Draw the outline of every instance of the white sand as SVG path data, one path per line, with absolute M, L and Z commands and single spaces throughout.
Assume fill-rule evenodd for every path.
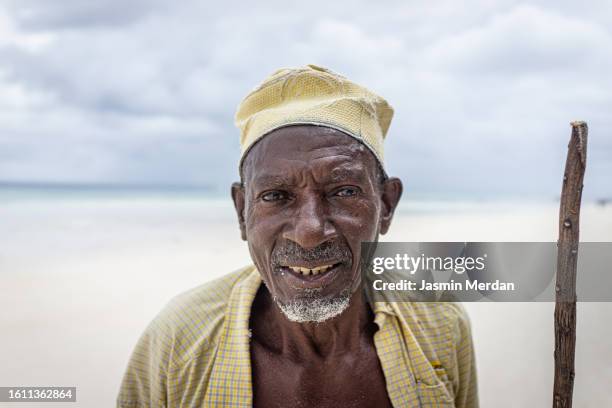
M 78 387 L 76 404 L 52 404 L 57 407 L 112 407 L 129 353 L 144 327 L 172 296 L 212 278 L 241 267 L 249 262 L 247 247 L 240 240 L 230 203 L 196 200 L 108 200 L 54 200 L 0 203 L 0 372 L 0 386 L 58 385 Z M 465 304 L 471 315 L 477 351 L 481 407 L 515 407 L 550 406 L 553 368 L 553 303 L 492 304 Z M 405 205 L 386 240 L 403 241 L 556 241 L 557 208 L 553 206 L 483 205 L 476 206 L 460 205 L 440 208 L 433 204 L 427 206 Z M 578 307 L 578 334 L 575 395 L 575 407 L 612 406 L 612 351 L 611 304 L 581 303 Z M 581 232 L 583 241 L 612 241 L 612 208 L 584 206 Z

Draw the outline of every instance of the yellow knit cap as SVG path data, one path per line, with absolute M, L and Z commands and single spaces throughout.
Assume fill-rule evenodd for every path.
M 327 69 L 313 65 L 308 65 L 304 67 L 281 69 L 275 72 L 245 98 L 240 104 L 235 116 L 235 124 L 240 130 L 241 157 L 240 167 L 247 152 L 258 140 L 275 129 L 294 124 L 309 124 L 329 127 L 339 130 L 360 141 L 372 151 L 384 169 L 383 155 L 383 143 L 393 115 L 393 110 L 386 100 L 370 91 Z

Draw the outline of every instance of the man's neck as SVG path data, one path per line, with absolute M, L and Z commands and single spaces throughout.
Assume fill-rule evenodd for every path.
M 348 307 L 340 315 L 320 323 L 315 322 L 299 323 L 288 320 L 275 303 L 266 287 L 262 285 L 258 292 L 252 307 L 251 324 L 253 331 L 253 339 L 273 352 L 285 355 L 295 360 L 310 360 L 314 358 L 326 358 L 357 350 L 364 345 L 363 340 L 371 337 L 375 330 L 373 319 L 373 314 L 366 300 L 363 290 L 359 289 L 352 295 Z

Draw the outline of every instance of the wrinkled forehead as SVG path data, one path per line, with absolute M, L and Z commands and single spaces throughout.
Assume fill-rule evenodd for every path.
M 309 125 L 296 125 L 285 127 L 275 130 L 264 137 L 253 146 L 247 154 L 243 162 L 241 178 L 245 182 L 265 174 L 281 173 L 285 174 L 306 169 L 322 172 L 342 173 L 343 171 L 362 172 L 365 176 L 374 177 L 378 174 L 379 165 L 373 153 L 364 145 L 354 138 L 338 130 L 329 127 Z

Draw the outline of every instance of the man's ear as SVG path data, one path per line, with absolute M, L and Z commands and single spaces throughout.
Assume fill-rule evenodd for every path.
M 241 235 L 242 240 L 247 241 L 246 232 L 246 228 L 244 215 L 245 205 L 245 193 L 244 188 L 242 184 L 238 182 L 234 182 L 231 187 L 231 193 L 238 219 Z
M 382 193 L 381 198 L 383 206 L 381 215 L 380 228 L 380 234 L 386 234 L 390 226 L 393 216 L 395 210 L 401 197 L 403 190 L 403 186 L 401 180 L 395 177 L 390 177 L 382 184 Z

